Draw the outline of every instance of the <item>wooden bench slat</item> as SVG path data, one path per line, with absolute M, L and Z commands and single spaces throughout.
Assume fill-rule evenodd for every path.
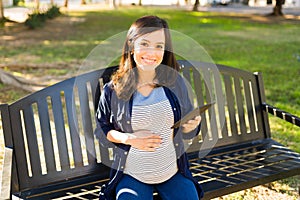
M 215 98 L 218 103 L 216 106 L 217 111 L 216 116 L 218 122 L 217 124 L 220 134 L 219 140 L 220 138 L 224 139 L 228 138 L 228 132 L 226 119 L 225 106 L 225 95 L 223 90 L 224 84 L 222 84 L 221 74 L 220 73 L 216 68 L 217 67 L 212 67 L 211 70 L 213 73 L 213 78 L 215 85 Z
M 254 117 L 254 112 L 253 108 L 254 102 L 252 100 L 250 88 L 250 85 L 252 81 L 248 79 L 244 79 L 243 82 L 244 89 L 245 95 L 246 107 L 248 115 L 248 119 L 249 123 L 250 133 L 253 133 L 257 131 L 256 129 L 255 122 L 256 124 Z
M 248 132 L 246 131 L 245 116 L 244 109 L 243 105 L 244 105 L 243 99 L 241 91 L 240 79 L 235 77 L 234 78 L 234 92 L 236 100 L 236 104 L 234 105 L 237 107 L 237 111 L 238 119 L 237 117 L 239 124 L 238 129 L 238 133 L 237 133 L 238 135 Z
M 265 134 L 265 138 L 269 138 L 267 135 L 268 129 L 266 126 L 267 124 L 267 127 L 269 123 L 268 121 L 267 119 L 264 119 L 264 112 L 263 114 L 262 109 L 261 102 L 262 102 L 264 98 L 260 92 L 262 90 L 263 90 L 263 85 L 260 85 L 261 83 L 257 81 L 256 83 L 252 82 L 251 81 L 250 87 L 252 91 L 251 99 L 252 97 L 253 99 L 255 109 L 252 110 L 255 112 L 255 116 L 254 114 L 256 120 L 255 120 L 257 124 L 257 130 L 259 133 L 263 133 Z M 258 79 L 260 78 L 256 76 L 257 80 Z M 259 87 L 262 87 L 260 90 L 259 91 Z M 261 94 L 259 95 L 256 94 Z M 257 95 L 254 95 L 255 94 Z
M 24 135 L 26 136 L 27 147 L 29 152 L 29 158 L 27 157 L 28 160 L 26 162 L 29 169 L 27 170 L 30 172 L 24 172 L 30 176 L 39 177 L 42 173 L 41 164 L 38 146 L 36 131 L 35 127 L 34 116 L 32 105 L 30 107 L 24 108 L 23 113 L 25 127 L 25 131 Z
M 202 85 L 203 80 L 199 72 L 196 68 L 192 68 L 192 77 L 194 81 L 195 82 L 199 82 L 198 84 L 194 84 L 194 89 L 196 96 L 196 98 L 198 105 L 203 105 L 205 104 L 203 96 L 203 83 Z M 194 151 L 201 148 L 201 143 L 199 142 L 203 141 L 203 138 L 205 138 L 208 132 L 207 121 L 206 117 L 205 116 L 204 118 L 205 114 L 204 112 L 201 116 L 201 130 L 199 135 L 192 141 L 192 145 L 190 146 L 189 151 Z
M 233 94 L 232 85 L 232 81 L 229 75 L 224 75 L 224 80 L 226 92 L 226 96 L 228 108 L 229 116 L 231 135 L 237 134 L 238 133 L 236 117 L 235 113 L 234 99 L 235 99 Z
M 83 167 L 83 157 L 81 148 L 81 144 L 80 140 L 78 126 L 79 128 L 78 121 L 77 108 L 76 106 L 75 97 L 73 93 L 73 88 L 69 88 L 69 90 L 65 90 L 65 96 L 67 112 L 68 126 L 70 131 L 70 135 L 72 143 L 72 154 L 74 159 L 74 163 L 73 164 L 75 168 L 78 167 Z
M 14 164 L 13 167 L 15 171 L 13 171 L 12 178 L 15 184 L 16 185 L 12 184 L 12 192 L 19 191 L 21 186 L 24 184 L 24 176 L 18 177 L 18 172 L 22 169 L 25 175 L 29 174 L 28 173 L 28 169 L 25 151 L 25 148 L 23 135 L 22 124 L 21 120 L 20 111 L 12 109 L 14 108 L 10 106 L 9 111 L 10 109 L 9 114 L 13 123 L 11 127 L 11 135 L 9 132 L 4 132 L 5 136 L 5 138 L 9 137 L 7 134 L 10 134 L 10 137 L 14 137 L 13 138 L 11 148 L 12 146 L 15 152 L 13 155 L 14 155 L 14 161 L 18 161 L 18 165 Z M 23 152 L 21 153 L 16 153 L 18 152 Z
M 37 107 L 38 111 L 38 116 L 40 124 L 40 130 L 39 131 L 41 135 L 42 139 L 44 152 L 45 160 L 45 166 L 47 171 L 56 171 L 55 157 L 53 140 L 52 138 L 51 131 L 49 114 L 48 109 L 48 103 L 45 99 L 41 99 L 41 100 L 36 103 L 38 103 Z M 42 132 L 40 131 L 43 130 Z
M 59 151 L 58 153 L 60 160 L 60 167 L 62 171 L 64 171 L 70 169 L 70 157 L 68 149 L 66 134 L 65 125 L 67 119 L 64 118 L 64 113 L 67 107 L 63 106 L 62 99 L 64 99 L 64 93 L 60 92 L 51 96 L 51 113 L 52 113 L 55 126 L 55 131 L 57 139 L 57 143 Z
M 81 115 L 81 119 L 79 119 L 79 123 L 81 124 L 83 132 L 79 134 L 82 134 L 85 140 L 85 143 L 86 147 L 85 151 L 87 154 L 89 164 L 90 163 L 94 162 L 96 157 L 96 154 L 94 146 L 95 146 L 94 142 L 94 138 L 93 131 L 95 127 L 93 129 L 92 124 L 91 115 L 89 105 L 88 93 L 87 89 L 87 85 L 82 83 L 83 84 L 78 84 L 78 88 L 79 94 L 78 92 L 80 107 Z
M 209 111 L 205 113 L 209 122 L 209 137 L 205 137 L 203 141 L 203 143 L 210 142 L 215 143 L 219 138 L 218 132 L 218 128 L 216 125 L 216 114 L 215 107 L 213 106 L 208 110 Z M 210 70 L 206 69 L 203 68 L 202 73 L 203 73 L 205 89 L 205 95 L 207 103 L 215 101 L 214 96 L 214 89 L 212 77 L 213 75 Z

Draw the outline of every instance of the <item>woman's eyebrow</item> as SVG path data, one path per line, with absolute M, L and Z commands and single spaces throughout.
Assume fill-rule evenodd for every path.
M 142 41 L 150 43 L 150 41 L 146 39 L 142 39 Z M 160 42 L 156 42 L 156 44 L 164 44 L 164 42 L 162 41 Z

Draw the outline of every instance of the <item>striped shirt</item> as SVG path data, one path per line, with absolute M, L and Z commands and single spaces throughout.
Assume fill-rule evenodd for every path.
M 152 89 L 154 90 L 146 97 L 138 92 L 134 93 L 132 112 L 132 127 L 134 131 L 143 130 L 149 130 L 161 136 L 163 141 L 160 147 L 153 152 L 145 151 L 131 147 L 125 165 L 124 173 L 130 175 L 140 181 L 149 184 L 154 184 L 164 182 L 173 176 L 177 171 L 176 154 L 173 142 L 173 129 L 170 128 L 174 122 L 173 112 L 169 101 L 166 96 L 162 87 Z

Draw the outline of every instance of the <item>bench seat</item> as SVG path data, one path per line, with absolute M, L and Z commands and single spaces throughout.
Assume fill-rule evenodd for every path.
M 284 179 L 285 177 L 299 174 L 300 166 L 300 154 L 294 152 L 275 141 L 271 139 L 266 139 L 252 142 L 214 149 L 206 156 L 200 159 L 199 154 L 194 152 L 189 154 L 190 168 L 194 176 L 201 184 L 205 192 L 205 199 L 207 200 L 232 193 L 259 185 L 265 184 L 280 179 Z M 90 199 L 98 199 L 100 187 L 104 182 L 108 181 L 108 177 L 92 176 L 74 180 L 66 181 L 62 183 L 21 193 L 23 196 L 29 199 Z

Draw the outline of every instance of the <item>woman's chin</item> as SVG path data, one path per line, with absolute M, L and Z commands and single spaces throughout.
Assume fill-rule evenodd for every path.
M 143 65 L 139 67 L 141 70 L 146 71 L 151 71 L 155 70 L 158 65 Z

